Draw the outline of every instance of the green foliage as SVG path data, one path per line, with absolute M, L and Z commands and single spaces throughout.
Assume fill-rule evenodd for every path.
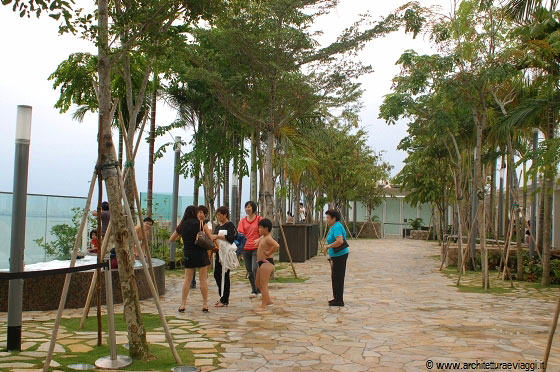
M 423 225 L 423 219 L 421 218 L 417 218 L 410 220 L 408 223 L 410 227 L 414 230 L 420 230 Z
M 84 211 L 82 208 L 71 208 L 74 214 L 72 218 L 72 225 L 62 224 L 55 225 L 51 228 L 50 233 L 55 236 L 55 240 L 50 242 L 46 242 L 44 237 L 39 238 L 34 240 L 36 244 L 44 249 L 48 257 L 61 260 L 66 260 L 70 259 L 75 240 L 80 226 Z M 88 226 L 93 226 L 96 224 L 96 220 L 92 217 L 88 215 Z
M 167 267 L 169 267 L 170 259 L 170 252 L 169 239 L 171 234 L 168 228 L 165 228 L 159 225 L 160 224 L 155 220 L 152 229 L 151 254 L 153 258 L 161 259 L 166 262 Z M 183 246 L 182 239 L 177 239 L 176 241 L 175 268 L 182 268 Z

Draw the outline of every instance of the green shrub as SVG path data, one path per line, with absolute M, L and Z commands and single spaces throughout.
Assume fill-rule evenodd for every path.
M 56 237 L 56 239 L 47 243 L 44 237 L 39 238 L 34 240 L 37 245 L 43 248 L 47 255 L 47 257 L 62 260 L 66 260 L 70 259 L 76 237 L 80 226 L 84 211 L 82 208 L 77 207 L 72 209 L 73 214 L 72 221 L 72 225 L 64 224 L 55 225 L 50 229 L 50 233 Z M 86 230 L 87 231 L 88 227 L 96 224 L 96 219 L 88 215 Z
M 413 230 L 420 230 L 423 225 L 423 219 L 421 218 L 417 218 L 410 220 L 408 223 Z

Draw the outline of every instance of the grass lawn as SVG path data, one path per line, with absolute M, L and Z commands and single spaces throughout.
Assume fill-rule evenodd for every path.
M 110 356 L 110 350 L 106 340 L 107 316 L 103 315 L 102 319 L 104 330 L 103 335 L 105 343 L 101 346 L 91 345 L 97 338 L 92 335 L 97 333 L 97 317 L 89 317 L 86 321 L 83 329 L 79 328 L 81 318 L 62 318 L 59 333 L 66 336 L 57 338 L 57 343 L 64 345 L 67 351 L 63 353 L 55 353 L 53 359 L 61 365 L 49 370 L 73 371 L 67 365 L 84 363 L 94 365 L 96 360 L 102 357 Z M 132 364 L 123 370 L 134 371 L 168 371 L 177 364 L 165 340 L 157 343 L 149 343 L 150 359 L 147 361 L 135 360 Z M 190 340 L 184 338 L 179 340 L 175 339 L 175 346 L 183 365 L 194 365 L 195 361 L 194 354 L 183 345 Z M 147 333 L 156 333 L 163 335 L 162 326 L 158 315 L 150 314 L 143 314 L 142 319 Z M 166 317 L 167 321 L 175 320 L 172 327 L 178 327 L 187 332 L 198 335 L 195 329 L 190 329 L 198 323 L 184 319 L 180 319 L 181 323 L 177 324 L 177 317 Z M 43 330 L 47 328 L 52 328 L 53 321 L 31 322 L 26 322 L 26 330 L 33 332 L 33 328 Z M 115 331 L 127 331 L 123 314 L 115 314 Z M 44 356 L 31 357 L 24 354 L 27 363 L 35 363 L 36 368 L 43 367 Z M 123 345 L 117 345 L 117 354 L 128 356 L 129 352 Z M 42 343 L 38 343 L 24 351 L 29 352 L 36 351 Z M 217 353 L 221 350 L 219 345 L 216 345 L 216 354 L 215 363 L 217 363 Z M 17 356 L 21 353 L 12 353 L 13 356 Z M 82 351 L 73 352 L 74 349 Z
M 168 371 L 177 365 L 169 348 L 163 346 L 151 344 L 149 347 L 150 353 L 152 356 L 151 360 L 147 361 L 134 360 L 132 364 L 121 370 L 136 371 Z M 110 352 L 108 344 L 100 346 L 96 346 L 90 351 L 86 353 L 69 353 L 59 356 L 55 356 L 55 360 L 62 365 L 55 370 L 71 371 L 75 370 L 68 368 L 68 365 L 80 363 L 85 363 L 95 365 L 95 361 L 99 358 L 109 356 Z M 194 357 L 190 350 L 183 348 L 177 348 L 177 351 L 182 361 L 183 365 L 194 365 Z M 128 356 L 128 350 L 121 346 L 117 346 L 117 354 Z

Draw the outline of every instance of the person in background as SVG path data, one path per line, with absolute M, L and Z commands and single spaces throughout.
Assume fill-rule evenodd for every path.
M 341 216 L 339 212 L 333 209 L 329 209 L 324 213 L 327 215 L 326 219 L 327 223 L 330 227 L 326 240 L 327 244 L 325 248 L 325 256 L 327 253 L 327 249 L 332 265 L 332 283 L 333 299 L 328 302 L 329 306 L 344 306 L 343 296 L 346 265 L 349 253 L 349 248 L 347 247 L 335 252 L 334 248 L 340 247 L 345 244 L 346 236 L 346 231 L 340 222 Z
M 300 202 L 299 205 L 299 221 L 300 223 L 304 223 L 306 219 L 306 211 L 302 202 Z
M 101 205 L 101 236 L 104 237 L 107 230 L 110 218 L 109 204 L 107 201 L 103 201 Z M 97 217 L 98 215 L 97 210 L 93 210 L 95 211 L 92 211 L 92 215 Z
M 290 212 L 288 212 L 287 215 L 287 223 L 292 223 L 294 222 L 292 213 Z
M 148 248 L 148 242 L 150 238 L 151 227 L 153 226 L 153 219 L 149 217 L 145 217 L 143 221 L 143 226 L 144 234 L 142 234 L 142 229 L 140 226 L 136 226 L 136 233 L 141 244 L 142 250 L 144 254 Z M 134 252 L 135 258 L 139 257 L 138 247 L 134 244 Z M 142 238 L 145 236 L 145 240 Z
M 92 230 L 89 235 L 90 239 L 90 242 L 88 248 L 88 253 L 92 255 L 97 255 L 98 245 L 97 230 Z
M 190 284 L 196 268 L 199 268 L 199 278 L 203 304 L 202 311 L 208 313 L 208 284 L 207 282 L 208 270 L 210 263 L 208 254 L 205 248 L 198 247 L 195 243 L 198 232 L 201 231 L 201 222 L 197 217 L 197 208 L 192 205 L 186 208 L 182 219 L 168 241 L 172 242 L 181 236 L 183 243 L 183 262 L 185 269 L 185 277 L 182 289 L 182 294 L 181 303 L 178 309 L 181 313 L 185 311 L 186 303 L 190 288 Z M 207 221 L 203 221 L 202 228 L 207 237 L 212 239 L 212 235 L 206 224 Z
M 258 227 L 258 222 L 263 219 L 256 214 L 257 207 L 254 201 L 247 201 L 245 204 L 245 209 L 247 216 L 240 220 L 237 230 L 246 236 L 246 244 L 243 251 L 243 259 L 248 275 L 252 290 L 249 296 L 251 298 L 256 297 L 259 293 L 255 283 L 257 267 L 257 248 L 254 241 L 259 238 Z
M 526 221 L 525 234 L 525 242 L 526 244 L 530 244 L 531 240 L 531 221 L 529 220 Z
M 233 243 L 237 232 L 234 224 L 229 219 L 229 208 L 222 206 L 216 210 L 216 215 L 218 223 L 214 230 L 213 240 L 217 240 L 219 239 L 224 240 L 230 243 Z M 219 254 L 216 255 L 214 266 L 214 276 L 218 289 L 218 293 L 222 293 L 220 300 L 215 303 L 214 307 L 223 307 L 228 306 L 229 302 L 230 288 L 230 272 L 229 268 L 225 273 L 223 293 L 221 289 L 222 277 L 222 272 L 223 268 L 220 259 Z M 220 230 L 225 230 L 227 234 L 223 235 L 219 234 Z

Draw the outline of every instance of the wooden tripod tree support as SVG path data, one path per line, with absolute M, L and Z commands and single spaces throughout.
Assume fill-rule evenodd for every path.
M 80 328 L 83 328 L 90 309 L 93 294 L 97 284 L 98 271 L 96 270 L 94 273 L 90 286 L 86 300 L 86 303 L 83 310 L 80 324 Z M 132 157 L 129 150 L 128 142 L 124 141 L 127 145 L 127 154 L 130 159 L 135 159 L 139 147 L 142 131 L 146 122 L 146 118 L 145 116 L 134 150 Z M 104 257 L 107 252 L 107 245 L 109 241 L 111 230 L 111 220 L 109 222 L 105 237 L 102 242 L 101 257 Z M 149 256 L 148 262 L 149 262 L 152 279 L 155 283 L 155 277 L 150 252 L 148 252 Z M 119 111 L 119 117 L 123 131 L 126 135 L 126 131 L 122 123 L 122 115 Z M 136 200 L 138 210 L 141 211 L 141 206 L 138 197 Z M 124 172 L 124 177 L 126 177 L 128 173 L 128 167 Z M 135 193 L 137 194 L 136 184 L 134 181 Z M 143 239 L 147 238 L 143 235 Z M 142 235 L 144 233 L 142 228 Z
M 160 316 L 160 319 L 164 329 L 170 348 L 175 359 L 178 364 L 182 363 L 174 345 L 172 336 L 159 301 L 159 296 L 155 287 L 155 284 L 152 280 L 143 254 L 140 254 L 139 257 L 143 268 L 144 274 Z M 128 226 L 137 247 L 141 247 L 136 232 L 130 209 L 126 196 L 126 192 L 124 186 L 124 181 L 120 169 L 116 166 L 118 174 L 118 179 L 121 190 L 123 202 L 127 216 Z
M 286 252 L 287 252 L 294 275 L 295 278 L 297 278 L 297 274 L 294 266 L 293 263 L 290 251 L 288 247 L 288 245 L 284 230 L 283 229 L 279 212 L 277 212 L 276 215 L 276 217 L 279 223 L 279 225 L 283 239 L 285 244 Z
M 365 227 L 368 223 L 371 223 L 374 233 L 377 239 L 380 239 L 379 235 L 376 228 L 375 229 L 375 224 L 371 220 L 371 216 L 368 216 L 367 219 L 360 229 L 361 230 L 357 233 L 356 238 L 358 238 Z
M 80 323 L 80 329 L 83 329 L 91 304 L 94 292 L 97 286 L 97 282 L 98 272 L 96 269 L 93 273 L 92 280 L 88 292 L 85 305 L 82 313 L 82 317 Z M 101 257 L 104 257 L 107 252 L 108 243 L 112 228 L 110 220 L 106 232 L 105 237 L 102 242 L 101 253 Z
M 345 226 L 351 239 L 357 239 L 352 235 L 351 231 L 348 226 L 345 219 L 343 217 L 342 220 L 344 222 L 344 226 Z
M 445 241 L 444 246 L 441 263 L 439 271 L 442 271 L 442 269 L 444 265 L 446 257 L 447 257 L 450 244 L 452 235 L 448 235 L 446 238 L 446 243 Z
M 478 215 L 480 210 L 480 206 L 479 206 L 476 211 L 466 244 L 466 248 L 463 254 L 462 261 L 461 259 L 462 265 L 462 269 L 460 270 L 458 279 L 456 285 L 459 286 L 462 275 L 466 270 L 466 258 L 468 251 L 469 253 L 469 248 L 470 242 L 473 237 L 474 227 L 476 224 L 478 219 Z
M 141 227 L 140 231 L 141 231 L 143 242 L 147 242 L 147 238 L 145 234 L 143 226 L 142 227 L 143 219 L 140 199 L 138 191 L 135 176 L 132 179 L 134 195 Z M 151 255 L 150 249 L 148 248 L 145 253 L 148 260 L 149 267 L 152 280 L 155 284 L 155 275 Z M 138 147 L 136 147 L 134 155 L 132 153 L 128 141 L 124 141 L 128 159 L 132 162 L 134 162 L 136 154 Z M 127 138 L 128 136 L 121 113 L 119 117 L 121 126 L 124 134 Z M 138 248 L 139 252 L 143 252 L 143 248 L 139 245 Z M 139 141 L 141 137 L 141 131 L 138 137 L 138 141 L 137 146 L 139 145 Z M 143 128 L 146 122 L 146 115 L 142 128 Z M 125 180 L 123 177 L 123 184 Z M 156 291 L 157 293 L 157 286 Z
M 60 301 L 52 333 L 48 352 L 45 361 L 43 369 L 44 372 L 48 371 L 54 350 L 62 313 L 65 306 L 72 273 L 66 274 Z M 86 204 L 79 229 L 74 241 L 73 252 L 72 250 L 70 267 L 75 267 L 79 243 L 81 239 L 87 220 L 87 211 L 89 211 L 92 197 L 96 182 L 97 172 L 94 172 L 90 185 Z
M 433 208 L 432 206 L 432 211 L 430 219 L 430 223 L 431 221 L 428 231 L 428 235 L 426 239 L 427 242 L 429 239 L 430 233 L 435 222 L 434 219 L 434 213 Z

